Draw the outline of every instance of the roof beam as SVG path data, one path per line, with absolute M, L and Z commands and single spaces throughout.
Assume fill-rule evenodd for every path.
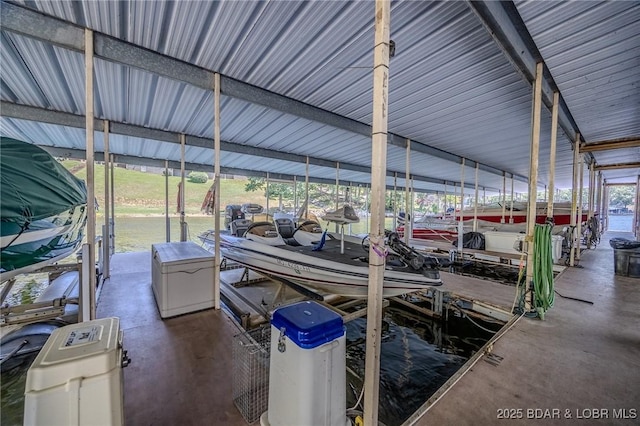
M 543 60 L 531 36 L 528 32 L 513 2 L 507 1 L 468 1 L 467 4 L 480 20 L 496 43 L 505 54 L 508 59 L 528 83 L 534 84 L 536 64 Z M 568 139 L 574 143 L 575 135 L 581 133 L 564 100 L 560 94 L 558 117 L 558 122 Z M 553 92 L 559 90 L 545 63 L 544 70 L 544 75 L 542 87 L 543 101 L 547 108 L 551 109 L 553 104 Z
M 94 32 L 94 56 L 101 59 L 136 68 L 207 90 L 213 90 L 214 72 L 98 32 Z M 299 117 L 370 137 L 372 131 L 369 125 L 226 76 L 221 75 L 220 89 L 223 95 L 243 100 Z M 80 52 L 84 51 L 83 28 L 69 22 L 61 20 L 21 6 L 2 1 L 0 18 L 2 29 Z M 412 139 L 412 149 L 435 157 L 461 164 L 462 157 Z M 393 133 L 389 133 L 388 143 L 405 148 L 407 138 Z M 480 164 L 480 169 L 501 176 L 503 172 L 488 165 Z M 516 179 L 527 183 L 527 177 L 511 174 Z
M 29 37 L 49 42 L 61 47 L 81 52 L 84 52 L 84 30 L 80 27 L 62 20 L 13 4 L 2 1 L 0 8 L 0 20 L 2 23 L 2 30 L 9 31 Z
M 612 170 L 626 169 L 635 168 L 640 168 L 640 162 L 631 162 L 629 163 L 622 163 L 603 165 L 597 165 L 593 168 L 597 171 Z
M 4 101 L 0 101 L 0 109 L 4 117 L 20 119 L 81 129 L 85 129 L 84 116 L 77 115 L 69 113 L 53 111 L 37 107 L 28 106 Z M 121 122 L 109 121 L 110 133 L 144 139 L 150 139 L 165 142 L 179 144 L 179 133 L 139 126 Z M 223 151 L 298 163 L 305 163 L 307 156 L 299 154 L 289 153 L 262 148 L 244 145 L 226 141 L 221 141 L 221 150 Z M 311 165 L 336 169 L 338 162 L 340 169 L 370 174 L 370 167 L 357 164 L 334 161 L 310 156 L 308 161 Z M 187 146 L 199 147 L 213 150 L 213 140 L 187 134 L 186 141 Z M 412 175 L 412 179 L 424 182 L 443 185 L 460 186 L 460 182 L 453 182 L 426 176 Z M 104 120 L 94 119 L 94 127 L 96 131 L 103 132 Z M 403 174 L 405 172 L 388 170 L 386 175 L 392 178 L 396 173 Z M 473 184 L 467 183 L 465 188 L 474 188 Z M 498 190 L 494 188 L 486 187 L 485 189 Z M 143 164 L 139 158 L 138 164 Z
M 592 152 L 610 150 L 628 148 L 635 148 L 640 147 L 640 137 L 632 137 L 628 138 L 624 138 L 602 141 L 581 144 L 580 148 L 580 152 Z
M 85 125 L 83 116 L 62 112 L 51 111 L 46 109 L 1 101 L 0 106 L 3 116 L 8 117 L 84 129 Z M 179 133 L 139 126 L 132 124 L 110 121 L 110 133 L 179 144 Z M 221 141 L 221 147 L 223 151 L 252 155 L 261 157 L 301 163 L 306 162 L 306 156 L 239 144 L 226 141 Z M 187 135 L 186 144 L 190 146 L 213 149 L 213 140 L 195 136 Z M 335 168 L 338 162 L 309 156 L 310 165 Z M 340 166 L 342 169 L 366 173 L 370 173 L 370 168 L 362 165 L 340 162 Z M 103 131 L 104 120 L 95 119 L 95 131 Z
M 165 160 L 147 158 L 117 154 L 113 154 L 115 163 L 143 166 L 165 168 Z M 60 158 L 68 158 L 82 160 L 86 157 L 84 150 L 38 145 L 53 156 Z M 227 167 L 221 167 L 221 173 L 257 177 L 266 177 L 266 172 L 255 170 L 244 170 Z M 198 171 L 211 173 L 212 169 L 210 165 L 195 163 L 185 163 L 185 169 L 192 171 Z M 293 175 L 269 172 L 269 177 L 273 179 L 284 180 L 293 180 Z M 318 178 L 310 177 L 310 182 L 335 185 L 335 179 Z M 179 161 L 168 161 L 168 167 L 174 169 L 180 169 L 181 165 Z M 96 152 L 95 157 L 96 161 L 104 162 L 104 152 Z M 362 184 L 358 182 L 340 181 L 340 185 Z
M 142 166 L 165 168 L 165 160 L 159 159 L 154 159 L 117 154 L 113 154 L 115 163 Z M 86 157 L 85 151 L 79 149 L 55 147 L 43 145 L 38 145 L 53 156 L 59 158 L 67 158 L 80 160 L 84 160 Z M 241 169 L 226 167 L 221 167 L 221 174 L 237 175 L 267 178 L 267 172 L 257 170 Z M 213 172 L 211 166 L 197 163 L 185 163 L 185 169 L 192 171 L 199 171 L 209 173 Z M 269 172 L 269 178 L 274 180 L 293 181 L 295 175 Z M 317 183 L 331 185 L 335 185 L 335 179 L 318 178 L 309 176 L 310 183 Z M 345 186 L 361 186 L 368 187 L 369 183 L 365 182 L 339 180 L 339 184 Z M 180 169 L 181 166 L 179 161 L 168 161 L 168 167 L 174 169 Z M 95 152 L 95 161 L 104 162 L 104 152 Z M 417 189 L 415 191 L 428 193 L 429 192 L 437 193 L 439 191 L 421 191 Z M 392 190 L 395 188 L 391 185 L 387 185 L 387 190 Z
M 214 86 L 214 73 L 199 67 L 123 41 L 100 33 L 94 32 L 94 55 L 102 59 L 140 69 L 155 74 L 192 85 L 207 90 L 212 90 Z
M 629 182 L 611 183 L 607 183 L 604 185 L 609 186 L 636 186 L 637 184 L 637 179 L 633 179 L 635 180 Z M 628 177 L 623 177 L 626 178 Z

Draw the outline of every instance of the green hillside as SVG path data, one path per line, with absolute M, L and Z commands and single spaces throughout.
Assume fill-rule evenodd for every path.
M 114 174 L 115 213 L 119 216 L 160 215 L 165 215 L 165 177 L 159 174 L 155 174 L 115 167 Z M 233 204 L 254 203 L 265 205 L 264 191 L 246 192 L 244 188 L 246 183 L 245 177 L 236 179 L 222 179 L 221 184 L 221 205 Z M 212 179 L 205 183 L 191 183 L 187 179 L 185 185 L 185 213 L 189 215 L 200 214 L 200 209 L 205 196 L 212 183 Z M 95 194 L 100 206 L 104 206 L 104 166 L 100 164 L 95 164 Z M 169 214 L 176 214 L 178 187 L 181 177 L 169 176 Z M 64 160 L 63 165 L 81 179 L 86 179 L 86 168 L 83 162 L 71 160 Z M 270 201 L 274 207 L 276 202 Z

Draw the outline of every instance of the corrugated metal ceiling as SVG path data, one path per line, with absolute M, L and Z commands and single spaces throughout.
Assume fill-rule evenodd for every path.
M 640 3 L 636 1 L 590 2 L 551 2 L 517 1 L 516 6 L 587 142 L 592 142 L 640 136 Z M 601 165 L 640 162 L 640 148 L 593 152 L 597 163 Z M 640 173 L 640 168 L 632 168 L 622 172 L 606 171 L 608 181 L 614 183 L 621 180 L 615 176 L 630 176 L 634 179 L 622 178 L 628 182 L 634 182 Z
M 371 123 L 373 20 L 373 2 L 250 2 L 146 2 L 142 1 L 94 2 L 25 1 L 20 4 L 92 29 L 364 123 Z M 465 2 L 392 2 L 391 36 L 398 46 L 390 67 L 389 130 L 412 140 L 412 145 L 426 144 L 507 172 L 527 177 L 529 166 L 531 87 L 514 68 Z M 558 3 L 554 2 L 516 2 L 516 6 L 587 142 L 609 138 L 640 135 L 638 69 L 639 3 L 621 2 Z M 213 95 L 209 91 L 120 64 L 97 59 L 96 64 L 96 115 L 104 119 L 212 139 L 213 135 Z M 369 137 L 223 95 L 221 111 L 222 139 L 233 143 L 366 166 L 372 161 Z M 84 75 L 82 54 L 4 31 L 2 35 L 2 100 L 76 114 L 84 112 Z M 111 147 L 122 154 L 178 161 L 180 148 L 174 144 L 123 137 Z M 452 182 L 461 180 L 459 164 L 419 152 L 412 152 L 411 173 Z M 223 166 L 304 175 L 304 165 L 275 159 L 260 159 L 246 154 L 222 153 Z M 559 131 L 557 185 L 570 187 L 572 152 L 568 137 Z M 550 113 L 544 108 L 539 182 L 546 182 L 548 173 Z M 2 131 L 22 132 L 22 138 L 45 143 L 32 135 L 43 136 L 44 128 L 2 119 Z M 388 146 L 388 169 L 404 172 L 406 154 L 401 147 Z M 212 163 L 212 151 L 189 145 L 186 161 L 204 165 Z M 501 175 L 480 171 L 480 185 L 501 189 Z M 63 136 L 74 133 L 46 125 L 61 145 L 67 143 Z M 365 173 L 341 170 L 341 174 L 366 181 Z M 474 169 L 465 167 L 465 183 L 474 183 Z M 332 179 L 324 170 L 329 168 L 312 166 L 318 177 Z M 443 185 L 420 182 L 421 188 L 443 190 Z M 526 185 L 516 180 L 516 191 L 526 192 Z M 599 164 L 610 158 L 593 153 Z M 83 141 L 71 136 L 69 144 Z

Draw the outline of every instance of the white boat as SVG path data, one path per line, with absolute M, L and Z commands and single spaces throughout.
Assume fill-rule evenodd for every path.
M 502 217 L 503 210 L 501 204 L 478 206 L 477 213 L 477 231 L 482 233 L 487 232 L 510 232 L 517 233 L 526 232 L 527 202 L 514 202 L 512 207 L 510 203 L 504 209 L 505 218 Z M 456 211 L 444 217 L 426 215 L 412 222 L 412 238 L 431 240 L 443 240 L 454 241 L 457 237 L 460 219 L 460 212 Z M 564 202 L 555 202 L 553 220 L 554 225 L 554 234 L 561 232 L 563 228 L 569 226 L 571 219 L 571 204 Z M 462 215 L 463 233 L 471 232 L 474 227 L 474 208 L 465 208 Z M 541 224 L 547 223 L 547 202 L 537 202 L 536 223 Z M 404 236 L 404 222 L 398 226 L 397 231 L 401 237 Z M 587 221 L 588 217 L 585 211 L 582 215 L 582 222 Z M 503 218 L 506 223 L 502 222 Z
M 323 232 L 319 224 L 313 221 L 306 221 L 296 228 L 292 238 L 283 239 L 273 223 L 261 222 L 252 224 L 242 237 L 226 234 L 220 234 L 221 253 L 224 257 L 263 274 L 286 279 L 296 283 L 329 293 L 358 298 L 367 297 L 369 280 L 368 241 L 353 237 Z M 436 258 L 426 257 L 400 242 L 396 234 L 390 234 L 388 239 L 391 247 L 381 254 L 385 257 L 385 266 L 383 296 L 390 297 L 415 291 L 442 284 Z M 209 232 L 199 236 L 207 246 L 211 247 L 213 234 Z

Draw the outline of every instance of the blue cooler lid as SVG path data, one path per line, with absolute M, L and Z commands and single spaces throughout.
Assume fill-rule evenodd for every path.
M 345 333 L 343 325 L 342 317 L 333 311 L 315 302 L 309 301 L 305 301 L 283 307 L 276 310 L 272 316 L 271 323 L 277 330 L 285 329 L 285 335 L 290 339 L 299 347 L 305 349 L 311 349 L 317 347 L 341 337 Z

